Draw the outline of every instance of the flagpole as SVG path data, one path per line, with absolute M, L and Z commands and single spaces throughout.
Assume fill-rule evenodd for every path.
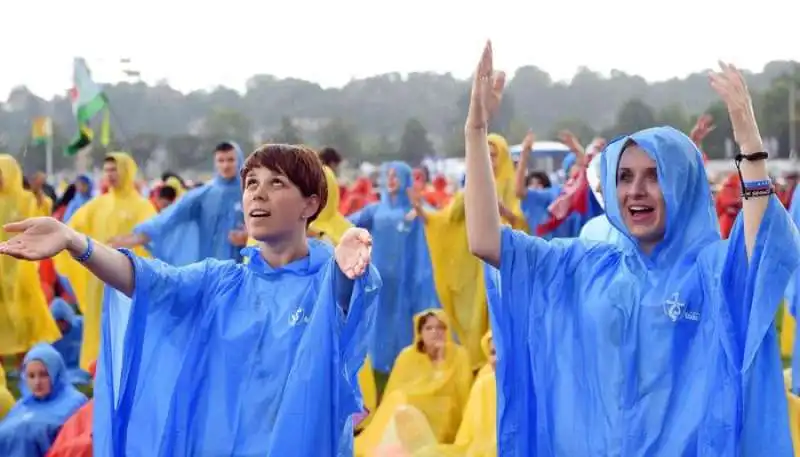
M 46 142 L 46 173 L 48 178 L 52 179 L 54 170 L 53 169 L 53 143 L 52 138 L 48 138 Z

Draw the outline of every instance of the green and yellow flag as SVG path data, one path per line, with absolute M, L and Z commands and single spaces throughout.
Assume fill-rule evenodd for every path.
M 90 144 L 94 135 L 89 125 L 90 121 L 99 113 L 108 108 L 107 98 L 100 87 L 93 80 L 89 69 L 84 59 L 75 57 L 74 63 L 73 86 L 70 92 L 73 110 L 79 130 L 64 152 L 68 155 L 74 155 L 82 149 Z M 104 132 L 104 137 L 108 135 Z

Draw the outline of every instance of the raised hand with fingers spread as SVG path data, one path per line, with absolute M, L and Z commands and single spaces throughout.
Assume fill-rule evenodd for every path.
M 755 116 L 751 96 L 743 76 L 735 66 L 719 61 L 720 71 L 710 73 L 709 77 L 712 88 L 716 91 L 726 105 L 730 118 L 736 143 L 741 147 L 743 155 L 763 150 L 763 144 Z
M 487 129 L 490 118 L 496 113 L 502 100 L 502 96 L 505 83 L 505 73 L 501 71 L 495 71 L 493 67 L 493 54 L 491 41 L 487 41 L 474 76 L 466 125 L 467 129 Z

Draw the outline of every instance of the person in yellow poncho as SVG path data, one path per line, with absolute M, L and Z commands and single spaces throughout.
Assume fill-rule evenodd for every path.
M 449 205 L 439 211 L 427 211 L 421 206 L 421 195 L 414 195 L 411 199 L 417 215 L 423 219 L 433 267 L 436 287 L 442 307 L 451 318 L 453 329 L 459 341 L 468 351 L 474 371 L 483 366 L 486 360 L 479 341 L 488 329 L 488 314 L 483 266 L 482 262 L 468 251 L 463 189 L 454 195 Z M 498 134 L 490 134 L 486 137 L 490 145 L 497 192 L 505 222 L 518 229 L 527 230 L 527 225 L 520 209 L 520 204 L 515 192 L 515 171 L 506 140 Z
M 114 237 L 133 232 L 134 227 L 154 216 L 156 211 L 152 204 L 140 195 L 134 186 L 135 178 L 139 169 L 133 159 L 126 153 L 117 152 L 107 155 L 103 165 L 104 178 L 109 184 L 109 192 L 93 199 L 81 207 L 70 219 L 69 226 L 81 233 L 85 234 L 102 243 L 106 243 Z M 57 271 L 69 280 L 78 302 L 78 306 L 84 316 L 84 336 L 81 350 L 80 367 L 85 370 L 99 357 L 100 319 L 103 296 L 103 283 L 91 274 L 77 262 L 64 252 L 54 258 Z M 144 248 L 135 248 L 136 255 L 146 255 Z
M 334 245 L 338 244 L 345 231 L 354 226 L 338 211 L 340 200 L 339 187 L 335 173 L 329 166 L 323 166 L 328 192 L 327 204 L 320 212 L 316 219 L 310 224 L 309 231 L 312 236 L 328 240 Z M 360 417 L 356 425 L 357 429 L 365 427 L 371 419 L 371 414 L 377 408 L 377 390 L 371 364 L 369 357 L 367 357 L 364 364 L 359 372 L 358 379 L 364 405 L 369 415 Z
M 7 386 L 6 374 L 1 363 L 0 366 L 0 422 L 4 418 L 16 402 L 13 396 L 8 389 Z
M 408 457 L 497 457 L 496 421 L 497 395 L 495 371 L 496 357 L 490 331 L 482 338 L 482 345 L 489 361 L 481 371 L 472 387 L 457 436 L 453 444 L 438 444 L 424 416 L 419 411 L 412 407 L 405 408 L 397 413 L 376 454 L 381 457 L 397 456 L 402 455 Z
M 360 457 L 370 457 L 374 455 L 390 428 L 396 413 L 403 411 L 410 406 L 422 412 L 438 443 L 450 443 L 454 439 L 466 405 L 472 380 L 472 371 L 466 350 L 452 341 L 446 314 L 441 309 L 430 309 L 417 314 L 414 319 L 415 342 L 401 351 L 394 364 L 383 399 L 370 424 L 355 440 L 355 456 Z
M 37 263 L 18 260 L 3 255 L 0 259 L 0 355 L 18 355 L 26 352 L 38 342 L 55 342 L 61 338 L 61 334 L 51 314 L 43 291 L 41 287 Z M 39 215 L 34 196 L 23 188 L 22 179 L 22 172 L 16 159 L 7 154 L 0 154 L 0 242 L 10 239 L 10 234 L 1 229 L 3 225 Z
M 524 230 L 528 230 L 527 224 L 522 213 L 519 199 L 516 194 L 515 182 L 516 171 L 510 155 L 509 147 L 506 139 L 498 134 L 492 133 L 487 136 L 491 157 L 491 161 L 494 172 L 495 182 L 500 210 L 500 214 L 504 222 L 517 229 Z
M 52 215 L 54 202 L 45 192 L 44 188 L 47 178 L 46 174 L 40 171 L 35 173 L 31 178 L 29 182 L 30 186 L 30 191 L 34 197 L 36 204 L 36 216 L 48 216 Z

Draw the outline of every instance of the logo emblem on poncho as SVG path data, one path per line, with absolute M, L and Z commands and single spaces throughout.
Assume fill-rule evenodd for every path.
M 665 301 L 664 306 L 664 312 L 673 322 L 677 322 L 683 315 L 686 307 L 685 303 L 682 303 L 679 299 L 678 293 L 674 293 L 671 298 Z

